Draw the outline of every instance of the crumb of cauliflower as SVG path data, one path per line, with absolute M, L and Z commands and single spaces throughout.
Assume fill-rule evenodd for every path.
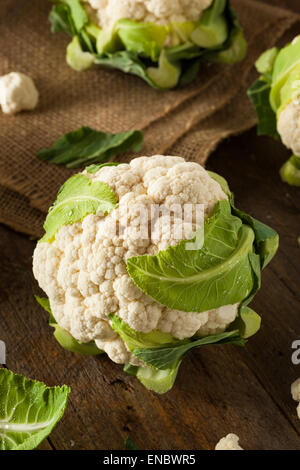
M 291 390 L 292 398 L 299 403 L 297 407 L 297 413 L 300 420 L 300 379 L 299 377 L 291 386 Z
M 204 9 L 208 8 L 212 4 L 213 0 L 84 0 L 88 11 L 92 16 L 95 22 L 105 29 L 111 29 L 117 20 L 124 18 L 142 22 L 149 22 L 161 24 L 166 24 L 173 22 L 198 21 Z
M 8 74 L 0 77 L 0 103 L 2 110 L 5 114 L 14 114 L 23 110 L 31 110 L 35 108 L 38 102 L 39 94 L 32 79 L 24 74 L 16 72 L 12 72 Z
M 279 115 L 277 125 L 277 129 L 282 141 L 287 148 L 291 149 L 296 156 L 300 156 L 300 97 L 296 98 L 287 105 Z
M 241 446 L 240 448 L 239 441 L 239 437 L 235 434 L 231 433 L 224 437 L 216 444 L 215 450 L 243 450 Z
M 185 162 L 183 158 L 170 156 L 137 157 L 128 164 L 104 167 L 94 174 L 86 173 L 93 181 L 100 181 L 109 185 L 119 199 L 118 207 L 106 216 L 89 214 L 80 222 L 60 228 L 53 243 L 43 242 L 37 244 L 33 259 L 33 272 L 41 287 L 49 298 L 53 315 L 61 327 L 70 332 L 73 337 L 82 342 L 95 341 L 97 346 L 106 352 L 112 360 L 118 363 L 137 363 L 136 358 L 128 352 L 125 344 L 112 329 L 107 315 L 115 312 L 134 330 L 147 333 L 153 330 L 159 330 L 170 334 L 179 339 L 189 338 L 198 332 L 201 336 L 223 332 L 236 317 L 238 312 L 238 305 L 228 305 L 207 312 L 197 313 L 172 310 L 156 302 L 141 291 L 133 282 L 127 272 L 126 261 L 129 257 L 147 254 L 154 254 L 168 246 L 177 244 L 178 240 L 175 236 L 175 228 L 179 223 L 175 213 L 168 239 L 163 239 L 160 231 L 155 230 L 156 226 L 163 225 L 163 215 L 158 216 L 148 239 L 137 238 L 135 228 L 141 209 L 147 209 L 154 203 L 170 207 L 175 203 L 182 206 L 184 203 L 203 204 L 206 217 L 212 213 L 217 202 L 227 197 L 217 182 L 212 179 L 203 167 L 196 163 Z M 190 221 L 182 239 L 188 239 L 195 229 L 194 220 Z M 116 233 L 116 227 L 125 229 Z

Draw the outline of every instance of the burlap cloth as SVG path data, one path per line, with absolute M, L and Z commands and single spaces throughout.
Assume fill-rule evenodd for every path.
M 249 48 L 247 58 L 241 63 L 231 67 L 217 64 L 203 64 L 199 78 L 192 84 L 179 90 L 160 92 L 153 90 L 138 78 L 113 71 L 97 69 L 78 74 L 65 64 L 65 49 L 69 39 L 65 34 L 51 34 L 48 19 L 51 4 L 45 0 L 0 0 L 0 75 L 13 70 L 28 73 L 34 80 L 40 92 L 39 107 L 34 111 L 12 116 L 0 115 L 0 221 L 19 231 L 35 236 L 41 236 L 44 214 L 55 198 L 56 192 L 65 179 L 72 174 L 71 170 L 42 162 L 35 157 L 37 151 L 50 145 L 64 133 L 84 125 L 110 132 L 117 132 L 132 129 L 142 129 L 146 133 L 142 154 L 149 155 L 160 153 L 176 154 L 203 164 L 210 153 L 222 139 L 232 134 L 236 134 L 254 125 L 256 117 L 245 92 L 255 75 L 253 63 L 263 50 L 275 44 L 299 19 L 295 14 L 251 0 L 231 0 L 244 28 Z M 121 157 L 124 162 L 133 156 L 128 154 Z

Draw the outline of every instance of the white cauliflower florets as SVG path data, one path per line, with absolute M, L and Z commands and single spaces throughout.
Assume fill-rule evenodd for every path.
M 31 110 L 35 108 L 38 102 L 39 95 L 32 79 L 24 74 L 15 72 L 12 72 L 8 74 L 0 77 L 0 104 L 4 113 L 9 114 L 14 114 L 23 110 Z
M 291 391 L 292 397 L 294 400 L 299 402 L 297 409 L 297 413 L 300 420 L 300 379 L 299 377 L 291 386 Z
M 86 0 L 85 2 L 88 10 L 92 15 L 95 21 L 104 29 L 111 29 L 117 20 L 124 18 L 142 22 L 150 22 L 162 24 L 166 24 L 173 22 L 198 21 L 204 9 L 208 8 L 212 4 L 213 0 Z
M 282 141 L 287 148 L 291 149 L 296 156 L 300 156 L 300 96 L 289 103 L 283 110 L 279 115 L 277 125 L 277 129 Z
M 224 437 L 216 444 L 215 450 L 243 450 L 241 446 L 240 448 L 239 441 L 239 437 L 235 434 L 231 433 Z
M 147 237 L 137 236 L 136 227 L 142 209 L 148 211 L 154 203 L 171 208 L 173 204 L 203 204 L 206 216 L 211 215 L 217 201 L 228 198 L 219 186 L 199 164 L 186 162 L 181 157 L 161 156 L 135 158 L 130 163 L 103 167 L 97 173 L 91 174 L 85 173 L 94 181 L 100 181 L 109 185 L 118 197 L 118 206 L 107 216 L 89 214 L 81 222 L 62 227 L 57 233 L 53 243 L 39 242 L 34 252 L 33 265 L 34 274 L 40 286 L 48 295 L 53 315 L 60 326 L 70 332 L 73 337 L 82 342 L 95 341 L 98 347 L 106 352 L 113 361 L 120 363 L 136 363 L 136 359 L 130 354 L 122 340 L 112 329 L 107 315 L 114 312 L 134 330 L 147 333 L 153 330 L 158 330 L 168 333 L 179 339 L 191 337 L 198 332 L 201 336 L 222 332 L 237 317 L 238 305 L 228 305 L 203 313 L 188 313 L 169 309 L 146 295 L 133 283 L 126 270 L 126 261 L 129 257 L 155 253 L 179 242 L 175 227 L 179 225 L 175 214 L 172 219 L 169 234 L 156 229 L 164 226 L 164 215 L 158 214 L 155 220 L 153 230 L 147 231 Z M 193 217 L 185 228 L 180 239 L 189 239 L 196 228 Z

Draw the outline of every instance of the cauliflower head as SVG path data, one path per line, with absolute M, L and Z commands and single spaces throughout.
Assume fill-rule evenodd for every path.
M 34 83 L 32 79 L 24 74 L 22 73 L 12 72 L 8 74 L 0 77 L 0 103 L 2 110 L 5 114 L 14 114 L 23 110 L 32 110 L 37 106 L 39 95 Z
M 231 433 L 224 437 L 216 444 L 215 450 L 243 450 L 241 446 L 240 448 L 239 441 L 239 437 L 235 434 Z
M 111 29 L 117 20 L 124 18 L 142 22 L 148 22 L 162 24 L 166 24 L 173 22 L 197 21 L 200 19 L 202 12 L 212 4 L 214 0 L 87 0 L 85 3 L 87 8 L 92 15 L 95 21 L 104 29 Z
M 222 332 L 236 318 L 238 311 L 238 304 L 222 306 L 213 310 L 197 313 L 174 310 L 158 303 L 143 293 L 131 279 L 126 268 L 126 259 L 146 254 L 152 255 L 171 246 L 178 244 L 176 230 L 181 223 L 183 238 L 190 238 L 195 230 L 195 220 L 185 223 L 174 214 L 167 236 L 164 230 L 164 214 L 158 215 L 148 238 L 136 237 L 136 225 L 142 210 L 148 211 L 152 204 L 164 205 L 168 208 L 175 204 L 203 204 L 206 218 L 211 215 L 217 202 L 228 198 L 218 183 L 210 177 L 207 171 L 197 163 L 185 162 L 182 157 L 160 156 L 136 158 L 129 163 L 115 166 L 104 166 L 94 173 L 85 173 L 93 182 L 98 181 L 107 184 L 118 197 L 118 206 L 107 215 L 88 214 L 82 221 L 61 227 L 56 234 L 53 242 L 43 242 L 38 243 L 33 255 L 33 271 L 36 279 L 49 298 L 52 313 L 59 325 L 77 340 L 84 343 L 94 341 L 100 350 L 104 350 L 113 362 L 137 364 L 137 360 L 129 351 L 121 337 L 112 329 L 109 314 L 116 312 L 121 319 L 135 331 L 147 333 L 156 330 L 171 334 L 176 339 L 190 338 L 196 333 L 202 336 Z

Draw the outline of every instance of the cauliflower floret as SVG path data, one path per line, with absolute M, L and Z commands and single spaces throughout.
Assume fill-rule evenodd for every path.
M 239 437 L 235 434 L 231 433 L 221 439 L 217 444 L 215 448 L 215 450 L 244 450 L 240 447 L 239 442 Z
M 162 24 L 167 24 L 171 22 L 198 21 L 204 9 L 208 8 L 212 4 L 213 0 L 86 0 L 85 3 L 88 11 L 96 22 L 104 29 L 110 29 L 117 20 L 124 18 L 142 22 L 152 22 Z
M 22 73 L 12 72 L 8 74 L 0 77 L 0 104 L 4 113 L 9 114 L 14 114 L 23 110 L 31 110 L 35 108 L 38 102 L 39 94 L 32 79 L 24 74 Z
M 177 243 L 182 239 L 189 239 L 196 228 L 196 222 L 193 218 L 187 223 L 178 222 L 179 213 L 175 211 L 170 223 L 170 230 L 166 230 L 165 212 L 157 212 L 154 227 L 144 237 L 136 231 L 141 211 L 148 212 L 155 203 L 171 208 L 172 204 L 200 204 L 204 206 L 205 217 L 210 215 L 218 201 L 227 198 L 220 186 L 199 164 L 185 162 L 181 157 L 163 156 L 134 158 L 129 164 L 102 167 L 97 173 L 85 173 L 90 179 L 108 184 L 118 197 L 118 206 L 106 216 L 93 214 L 88 215 L 80 222 L 62 227 L 57 233 L 53 243 L 43 242 L 37 244 L 33 259 L 33 272 L 41 287 L 49 297 L 52 312 L 57 322 L 77 340 L 83 342 L 95 341 L 98 347 L 106 352 L 114 362 L 137 364 L 137 360 L 129 351 L 121 339 L 112 329 L 108 315 L 114 312 L 134 330 L 147 333 L 153 330 L 160 330 L 170 334 L 179 339 L 189 338 L 195 334 L 202 336 L 224 331 L 237 315 L 238 305 L 228 305 L 209 311 L 200 313 L 172 310 L 158 303 L 143 293 L 134 283 L 127 272 L 126 261 L 129 257 L 155 253 Z M 179 239 L 177 228 L 183 224 Z
M 279 115 L 277 125 L 277 129 L 282 141 L 287 148 L 291 149 L 296 156 L 300 156 L 300 96 L 289 103 L 283 110 Z
M 238 309 L 239 303 L 234 305 L 228 305 L 217 308 L 219 309 L 214 309 L 208 312 L 209 313 L 207 322 L 202 325 L 196 333 L 200 336 L 206 336 L 220 333 L 224 331 L 228 325 L 234 321 L 238 313 Z
M 297 413 L 300 420 L 300 379 L 299 377 L 291 386 L 291 393 L 294 400 L 299 402 L 297 409 Z

